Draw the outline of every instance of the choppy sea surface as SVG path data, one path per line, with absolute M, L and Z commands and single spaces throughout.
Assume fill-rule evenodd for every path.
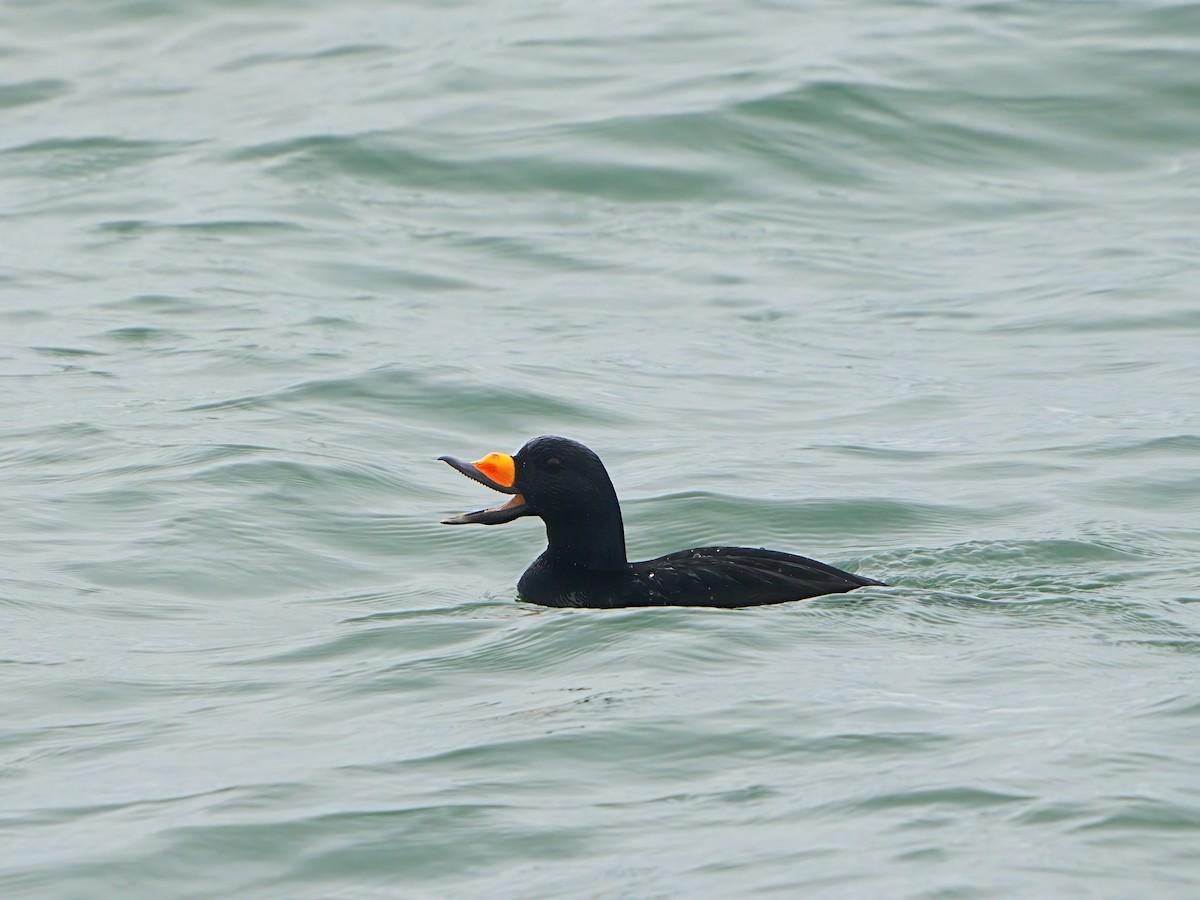
M 1200 4 L 1175 2 L 517 2 L 10 1 L 0 9 L 0 889 L 5 898 L 713 897 L 1080 898 L 1198 897 L 1200 882 Z M 636 559 L 712 542 L 789 549 L 888 581 L 890 587 L 757 609 L 552 610 L 515 601 L 515 583 L 544 540 L 535 519 L 491 529 L 441 527 L 439 520 L 495 499 L 435 459 L 507 451 L 544 432 L 582 439 L 605 459 L 624 504 L 629 546 Z

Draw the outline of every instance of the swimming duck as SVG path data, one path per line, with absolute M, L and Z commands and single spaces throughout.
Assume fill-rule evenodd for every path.
M 698 606 L 732 608 L 771 604 L 848 591 L 882 582 L 844 571 L 812 559 L 773 550 L 718 546 L 684 550 L 644 562 L 628 562 L 619 502 L 609 476 L 599 457 L 584 445 L 565 437 L 543 436 L 528 441 L 515 456 L 494 452 L 470 463 L 446 455 L 438 458 L 468 477 L 512 498 L 505 504 L 445 519 L 442 524 L 502 524 L 524 516 L 539 516 L 545 524 L 548 546 L 519 579 L 518 592 L 522 600 L 546 606 L 604 608 L 640 606 Z

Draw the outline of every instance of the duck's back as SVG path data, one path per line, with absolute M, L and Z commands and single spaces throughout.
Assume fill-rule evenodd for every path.
M 655 559 L 633 563 L 621 572 L 593 572 L 567 567 L 557 567 L 545 555 L 534 563 L 520 581 L 519 592 L 525 600 L 551 606 L 578 606 L 604 608 L 639 606 L 694 606 L 738 608 L 806 599 L 882 583 L 805 557 L 772 550 L 732 547 L 704 547 L 681 551 Z
M 631 570 L 637 582 L 645 587 L 649 605 L 681 605 L 733 608 L 784 602 L 843 592 L 870 585 L 882 585 L 879 581 L 849 573 L 813 559 L 778 551 L 737 547 L 703 547 L 678 552 L 660 558 L 632 564 Z

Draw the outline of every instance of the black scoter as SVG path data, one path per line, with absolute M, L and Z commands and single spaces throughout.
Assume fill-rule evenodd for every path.
M 849 591 L 881 582 L 800 556 L 773 550 L 718 546 L 685 550 L 643 562 L 628 562 L 619 502 L 604 464 L 592 450 L 575 441 L 554 435 L 531 439 L 514 457 L 496 452 L 470 463 L 448 456 L 439 458 L 473 480 L 513 497 L 503 505 L 445 519 L 443 524 L 501 524 L 530 514 L 544 519 L 549 547 L 525 570 L 517 589 L 522 600 L 553 607 L 613 608 L 639 606 L 698 606 L 733 608 L 778 603 Z

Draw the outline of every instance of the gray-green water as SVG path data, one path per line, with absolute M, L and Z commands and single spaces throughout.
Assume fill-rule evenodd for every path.
M 4 898 L 657 897 L 1195 897 L 1200 885 L 1200 12 L 1196 3 L 980 3 L 216 2 L 9 2 L 0 7 L 0 887 Z M 601 452 L 624 499 L 631 552 L 642 558 L 700 543 L 736 543 L 798 551 L 890 581 L 892 588 L 754 610 L 549 611 L 513 602 L 516 580 L 543 540 L 533 519 L 494 529 L 444 529 L 437 520 L 494 499 L 434 460 L 443 452 L 472 458 L 548 431 L 573 435 Z

